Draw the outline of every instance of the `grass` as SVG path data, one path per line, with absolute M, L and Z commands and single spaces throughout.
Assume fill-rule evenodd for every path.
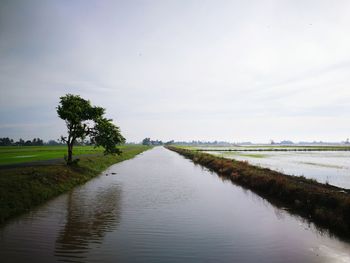
M 192 160 L 194 163 L 202 165 L 237 184 L 249 189 L 262 196 L 273 203 L 286 207 L 292 212 L 302 216 L 313 222 L 317 225 L 328 229 L 332 232 L 344 237 L 350 238 L 350 190 L 340 188 L 326 184 L 321 184 L 314 180 L 307 179 L 301 176 L 292 176 L 268 169 L 251 165 L 245 162 L 224 158 L 201 152 L 175 147 L 167 147 L 172 150 Z
M 132 158 L 136 155 L 150 148 L 149 146 L 135 145 L 130 146 L 123 146 L 123 151 L 122 155 L 118 156 L 107 155 L 85 156 L 80 157 L 80 162 L 74 166 L 69 166 L 62 164 L 41 166 L 18 168 L 1 169 L 0 182 L 0 224 L 5 222 L 7 219 L 25 212 L 38 205 L 60 194 L 70 190 L 76 186 L 84 183 L 94 177 L 113 164 L 125 160 Z
M 0 146 L 0 165 L 11 164 L 36 161 L 46 160 L 59 158 L 63 158 L 66 153 L 67 155 L 67 146 Z M 75 145 L 73 155 L 93 154 L 102 153 L 104 148 L 100 147 L 96 148 L 92 146 L 76 146 Z M 123 148 L 128 146 L 120 146 Z
M 264 154 L 238 154 L 241 156 L 245 157 L 260 158 L 264 158 L 268 156 Z
M 249 154 L 248 152 L 248 154 L 236 152 L 232 154 L 234 154 L 235 155 L 244 157 L 259 158 L 265 158 L 269 155 L 263 154 Z M 225 156 L 226 154 L 227 153 L 223 152 L 223 156 Z M 231 152 L 230 154 L 227 154 L 230 156 L 232 156 Z
M 341 169 L 345 167 L 338 165 L 324 164 L 320 163 L 306 162 L 299 162 L 302 164 L 310 165 L 315 166 L 328 168 L 332 168 Z

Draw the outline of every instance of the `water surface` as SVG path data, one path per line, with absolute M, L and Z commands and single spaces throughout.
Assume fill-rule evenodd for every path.
M 303 220 L 273 206 L 262 198 L 227 181 L 223 181 L 216 175 L 172 152 L 161 147 L 157 147 L 140 155 L 133 159 L 114 165 L 98 177 L 66 194 L 62 195 L 29 213 L 11 221 L 0 229 L 0 254 L 1 262 L 25 262 L 29 259 L 33 262 L 270 262 L 350 262 L 350 243 L 343 241 L 319 231 Z
M 253 152 L 224 152 L 208 151 L 207 153 L 218 155 L 225 157 L 243 161 L 247 161 L 252 164 L 282 172 L 291 175 L 295 175 L 299 176 L 302 175 L 308 178 L 316 179 L 318 182 L 331 184 L 340 187 L 350 189 L 350 151 L 321 151 L 299 152 L 272 152 L 274 151 L 266 152 L 261 151 Z

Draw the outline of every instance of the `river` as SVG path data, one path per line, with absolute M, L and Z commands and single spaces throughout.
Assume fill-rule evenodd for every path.
M 222 179 L 215 174 L 162 147 L 157 147 L 139 155 L 133 159 L 116 164 L 96 178 L 66 194 L 60 196 L 24 215 L 12 220 L 0 228 L 0 262 L 187 262 L 350 262 L 350 242 L 339 239 L 317 229 L 313 225 L 298 217 L 290 215 L 287 211 L 278 209 L 262 198 L 251 192 Z

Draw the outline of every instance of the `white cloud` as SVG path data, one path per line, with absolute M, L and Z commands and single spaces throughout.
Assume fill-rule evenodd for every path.
M 146 2 L 98 1 L 88 3 L 84 1 L 66 2 L 33 1 L 29 4 L 18 4 L 10 2 L 2 5 L 0 33 L 0 81 L 1 93 L 0 120 L 2 125 L 12 124 L 17 118 L 19 126 L 23 121 L 19 109 L 26 109 L 25 116 L 36 114 L 35 119 L 44 122 L 57 120 L 55 109 L 59 96 L 69 92 L 79 94 L 106 108 L 108 116 L 114 118 L 126 134 L 127 139 L 135 141 L 147 136 L 164 139 L 212 139 L 261 141 L 276 138 L 342 140 L 349 136 L 350 124 L 346 115 L 350 110 L 349 100 L 350 38 L 350 3 L 346 1 L 310 1 L 306 2 L 286 1 L 159 1 Z M 57 131 L 37 128 L 38 135 L 47 138 L 60 136 Z M 14 116 L 10 124 L 5 116 L 9 110 Z M 0 134 L 10 136 L 9 131 L 0 127 Z M 22 137 L 26 137 L 26 129 L 22 128 Z M 331 123 L 325 130 L 324 123 Z

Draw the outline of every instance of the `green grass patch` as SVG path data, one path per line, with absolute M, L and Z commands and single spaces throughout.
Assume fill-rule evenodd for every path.
M 301 162 L 299 163 L 309 165 L 323 167 L 328 168 L 332 168 L 341 169 L 345 167 L 337 165 L 325 164 L 320 163 L 308 162 Z
M 1 169 L 0 182 L 0 224 L 6 220 L 16 215 L 23 213 L 40 204 L 64 192 L 71 190 L 76 186 L 84 183 L 99 174 L 113 164 L 129 159 L 142 152 L 151 148 L 151 147 L 139 145 L 134 145 L 130 146 L 122 146 L 123 153 L 119 156 L 108 155 L 86 156 L 81 156 L 78 165 L 68 166 L 63 164 L 18 168 Z
M 264 158 L 268 156 L 264 154 L 238 154 L 241 156 L 245 157 L 260 158 Z
M 228 155 L 226 156 L 230 156 L 235 155 L 244 157 L 259 158 L 265 158 L 269 156 L 265 154 L 253 153 L 255 154 L 251 153 L 248 153 L 236 152 L 232 154 L 228 154 L 224 152 L 222 152 L 223 156 Z
M 63 158 L 67 153 L 67 146 L 0 146 L 0 165 L 13 164 L 27 162 L 47 160 L 52 159 Z M 94 154 L 103 153 L 103 148 L 99 147 L 95 148 L 94 146 L 75 146 L 73 150 L 73 154 L 75 155 Z M 128 146 L 121 146 L 122 149 Z

